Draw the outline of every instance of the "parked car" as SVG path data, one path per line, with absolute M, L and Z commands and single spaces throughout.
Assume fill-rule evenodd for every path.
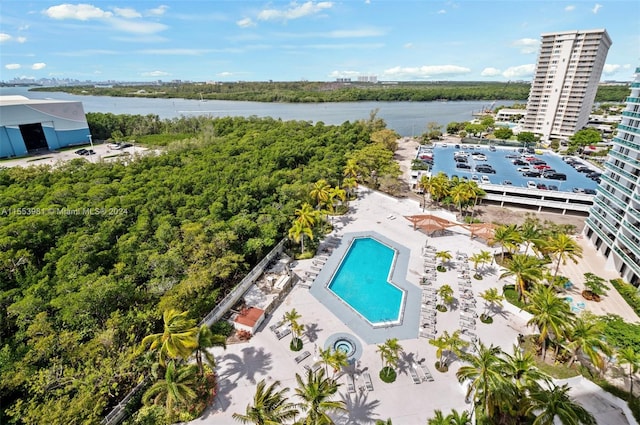
M 550 168 L 542 171 L 542 176 L 546 178 L 549 175 L 555 174 L 557 172 L 553 169 Z
M 456 168 L 461 169 L 471 169 L 471 166 L 468 164 L 464 162 L 459 162 L 456 164 Z
M 538 171 L 534 170 L 529 170 L 531 171 L 525 171 L 523 174 L 523 176 L 528 177 L 540 177 L 541 175 L 542 174 Z
M 545 164 L 537 164 L 539 165 L 534 165 L 534 168 L 540 170 L 547 170 L 552 168 L 549 165 Z
M 593 180 L 600 177 L 601 175 L 601 173 L 599 172 L 590 172 L 585 176 Z
M 502 183 L 502 185 L 511 185 L 513 184 L 512 181 L 508 180 L 503 180 Z
M 486 184 L 490 184 L 491 182 L 488 176 L 484 175 L 482 175 L 481 178 L 481 183 Z
M 577 171 L 581 173 L 591 173 L 592 171 L 592 169 L 590 167 L 586 166 L 578 166 L 580 167 L 576 167 L 576 171 Z
M 472 175 L 471 180 L 477 183 L 479 183 L 480 180 L 478 176 L 476 175 Z
M 458 144 L 456 144 L 455 147 L 456 149 L 460 149 L 460 145 Z
M 525 172 L 533 170 L 528 166 L 523 166 L 525 167 L 520 167 L 516 170 L 519 172 Z
M 519 159 L 520 157 L 520 155 L 518 154 L 509 154 L 505 155 L 505 158 L 510 159 Z
M 75 154 L 82 155 L 87 155 L 85 154 L 89 151 L 88 150 L 83 148 L 84 149 L 79 149 L 74 152 Z
M 548 188 L 548 190 L 553 191 L 557 191 L 559 190 L 558 186 L 554 185 L 549 185 Z
M 588 188 L 585 188 L 584 191 L 585 194 L 595 195 L 596 194 L 596 190 Z
M 489 146 L 489 151 L 494 152 L 496 151 L 496 147 L 492 145 Z
M 487 159 L 486 155 L 478 153 L 474 153 L 472 156 L 474 160 L 481 161 L 486 161 Z
M 479 172 L 493 174 L 497 173 L 496 172 L 490 165 L 483 164 L 481 165 L 476 166 L 476 171 Z
M 543 190 L 547 190 L 547 188 L 546 184 L 542 183 L 538 183 L 536 187 L 538 189 Z
M 454 157 L 455 162 L 461 162 L 465 163 L 467 162 L 467 158 L 466 157 L 458 156 L 459 157 Z
M 544 176 L 544 177 L 548 179 L 559 180 L 563 180 L 563 181 L 567 180 L 567 178 L 566 174 L 562 173 L 554 172 L 556 173 L 550 173 Z
M 537 186 L 536 182 L 532 181 L 527 181 L 526 185 L 528 189 L 536 188 Z
M 517 166 L 520 165 L 520 166 L 527 165 L 528 165 L 528 162 L 524 161 L 520 159 L 517 159 L 513 161 L 513 164 Z
M 575 193 L 585 193 L 585 190 L 582 188 L 575 187 L 571 190 Z

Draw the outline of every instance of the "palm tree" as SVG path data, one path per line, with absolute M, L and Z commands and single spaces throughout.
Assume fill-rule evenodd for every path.
M 536 246 L 544 242 L 542 238 L 542 230 L 539 226 L 537 220 L 526 219 L 524 223 L 520 226 L 520 233 L 522 241 L 525 245 L 525 250 L 524 254 L 527 255 L 528 251 L 532 244 Z
M 447 250 L 442 250 L 444 251 L 440 251 L 436 252 L 435 256 L 436 258 L 441 260 L 441 267 L 445 268 L 444 264 L 453 258 L 452 254 Z
M 472 255 L 469 259 L 474 265 L 475 278 L 482 277 L 478 273 L 478 268 L 479 264 L 483 264 L 491 262 L 493 258 L 491 252 L 485 250 L 481 250 L 480 253 L 476 253 Z
M 325 179 L 320 179 L 314 184 L 312 189 L 310 193 L 311 198 L 316 202 L 316 208 L 320 210 L 321 206 L 326 204 L 329 198 L 329 191 L 331 187 Z
M 349 364 L 347 353 L 343 351 L 338 349 L 339 350 L 334 350 L 331 354 L 330 361 L 329 365 L 333 368 L 333 376 L 341 370 L 344 367 L 348 366 Z
M 164 379 L 157 380 L 144 394 L 142 400 L 145 405 L 151 403 L 159 405 L 164 404 L 166 411 L 168 423 L 173 423 L 177 406 L 188 407 L 188 403 L 196 399 L 198 394 L 195 392 L 197 365 L 190 365 L 177 367 L 173 359 L 167 365 Z
M 492 317 L 488 314 L 496 305 L 502 307 L 502 300 L 505 298 L 498 292 L 497 288 L 490 288 L 480 294 L 480 297 L 484 299 L 485 303 L 485 311 L 481 315 L 481 320 L 487 320 Z
M 488 347 L 480 342 L 476 347 L 476 355 L 465 355 L 464 360 L 470 364 L 461 366 L 455 375 L 460 383 L 469 381 L 466 397 L 472 399 L 478 419 L 483 418 L 491 419 L 500 405 L 515 399 L 515 387 L 509 384 L 502 372 L 504 368 L 505 362 L 499 355 L 503 353 L 500 348 L 492 345 Z
M 288 232 L 288 237 L 295 241 L 301 243 L 301 252 L 304 252 L 304 236 L 307 235 L 312 241 L 313 237 L 313 233 L 312 228 L 306 225 L 300 221 L 296 220 L 291 227 Z
M 460 182 L 454 186 L 450 191 L 450 195 L 454 204 L 459 207 L 460 216 L 462 217 L 463 213 L 463 205 L 467 204 L 469 200 L 474 198 L 475 192 L 473 188 L 468 183 L 464 182 Z
M 538 341 L 542 348 L 542 357 L 545 358 L 546 352 L 546 344 L 547 338 L 551 337 L 558 341 L 565 335 L 575 319 L 575 315 L 571 312 L 569 304 L 563 299 L 558 296 L 552 288 L 544 285 L 536 285 L 532 292 L 529 307 L 529 311 L 533 316 L 527 323 L 528 327 L 534 325 L 538 327 L 540 333 Z
M 309 369 L 306 374 L 306 381 L 298 374 L 296 374 L 296 380 L 298 385 L 296 389 L 296 396 L 302 400 L 298 407 L 305 409 L 305 417 L 300 423 L 305 425 L 326 424 L 334 424 L 333 420 L 327 414 L 333 411 L 346 411 L 346 407 L 344 402 L 339 400 L 331 400 L 337 393 L 339 385 L 335 380 L 325 378 L 324 369 L 319 369 L 316 373 Z
M 318 215 L 317 211 L 308 203 L 306 201 L 300 208 L 295 210 L 296 220 L 302 224 L 306 227 L 312 228 L 315 226 Z
M 299 337 L 304 329 L 303 325 L 299 323 L 299 319 L 302 317 L 294 308 L 289 311 L 284 313 L 283 320 L 284 323 L 288 323 L 290 327 L 292 332 L 292 336 L 291 347 L 299 347 L 302 342 Z
M 436 355 L 438 359 L 436 363 L 436 369 L 442 372 L 445 372 L 449 369 L 445 363 L 444 357 L 444 353 L 448 348 L 448 343 L 444 335 L 442 335 L 435 339 L 431 339 L 428 341 L 430 345 L 436 346 Z
M 431 196 L 435 201 L 439 202 L 449 194 L 450 183 L 445 173 L 440 171 L 436 176 L 432 176 L 430 180 L 430 190 L 429 192 Z
M 426 206 L 426 194 L 430 194 L 432 185 L 431 182 L 431 177 L 430 177 L 425 174 L 423 174 L 417 184 L 418 190 L 419 188 L 422 192 L 423 199 L 422 202 L 423 212 Z
M 358 186 L 357 179 L 354 177 L 345 177 L 343 180 L 342 187 L 345 191 L 347 196 L 347 199 L 353 199 L 353 195 L 355 194 L 355 190 Z
M 513 354 L 504 353 L 505 361 L 503 372 L 504 376 L 511 380 L 521 392 L 539 388 L 540 383 L 549 382 L 551 378 L 537 367 L 533 354 L 514 346 L 513 349 Z
M 566 384 L 560 387 L 553 387 L 549 389 L 542 389 L 538 391 L 534 391 L 530 393 L 530 405 L 527 414 L 537 414 L 537 418 L 533 421 L 533 425 L 553 425 L 556 418 L 563 424 L 568 425 L 596 425 L 597 423 L 593 415 L 586 410 L 583 406 L 571 399 L 568 394 L 570 387 Z
M 633 347 L 626 347 L 626 348 L 619 350 L 617 354 L 618 363 L 623 364 L 628 364 L 629 366 L 630 395 L 633 396 L 633 374 L 637 372 L 640 368 L 640 354 L 634 351 Z
M 441 410 L 437 409 L 433 412 L 435 416 L 433 418 L 429 418 L 427 422 L 427 425 L 450 425 L 450 415 L 444 416 L 444 415 Z
M 527 255 L 514 254 L 505 266 L 507 270 L 501 274 L 499 278 L 502 279 L 506 277 L 513 276 L 515 277 L 516 288 L 519 295 L 519 299 L 523 299 L 525 294 L 527 291 L 530 284 L 537 283 L 542 279 L 543 275 L 542 261 L 535 257 Z
M 334 214 L 336 207 L 333 200 L 337 199 L 343 202 L 346 200 L 346 191 L 338 187 L 334 187 L 329 189 L 328 196 L 328 200 L 327 205 L 330 212 Z
M 280 381 L 276 381 L 266 388 L 266 380 L 261 380 L 257 385 L 252 404 L 247 405 L 245 414 L 234 413 L 233 418 L 240 422 L 245 424 L 268 425 L 279 425 L 291 419 L 294 419 L 299 412 L 296 405 L 287 401 L 288 399 L 286 393 L 290 388 L 285 388 L 281 390 L 276 390 L 280 385 Z
M 200 327 L 197 337 L 197 347 L 195 351 L 196 360 L 200 375 L 204 375 L 203 356 L 211 368 L 215 368 L 215 357 L 206 349 L 217 346 L 220 346 L 226 349 L 226 338 L 224 335 L 214 334 L 208 325 L 204 324 Z
M 548 239 L 546 247 L 550 254 L 557 257 L 557 261 L 555 269 L 554 276 L 557 276 L 559 269 L 560 263 L 566 264 L 567 259 L 570 259 L 577 264 L 577 259 L 582 257 L 582 247 L 573 239 L 568 235 L 563 233 L 559 233 L 552 236 Z
M 343 170 L 343 176 L 351 178 L 357 178 L 360 172 L 360 168 L 356 160 L 354 159 L 348 159 L 345 166 Z
M 469 342 L 466 341 L 461 338 L 461 330 L 456 330 L 450 335 L 445 331 L 444 335 L 448 346 L 448 350 L 460 358 L 463 349 L 469 346 Z
M 465 410 L 460 413 L 453 408 L 451 412 L 448 416 L 449 420 L 448 425 L 471 425 L 472 422 L 470 413 Z
M 164 329 L 162 333 L 154 334 L 146 336 L 141 342 L 140 349 L 143 350 L 148 346 L 149 350 L 153 351 L 159 348 L 159 364 L 165 367 L 167 358 L 180 358 L 187 359 L 198 346 L 197 337 L 199 329 L 196 325 L 195 320 L 187 318 L 188 312 L 179 312 L 173 309 L 169 309 L 164 311 L 163 315 Z
M 453 295 L 454 291 L 450 285 L 445 284 L 440 287 L 437 291 L 437 293 L 441 298 L 443 304 L 451 304 L 453 300 Z M 442 311 L 446 311 L 445 307 Z
M 612 352 L 608 343 L 601 337 L 604 333 L 605 327 L 604 323 L 595 319 L 595 317 L 584 314 L 576 318 L 572 326 L 568 329 L 567 336 L 569 342 L 567 347 L 573 354 L 570 364 L 571 366 L 578 357 L 579 352 L 584 353 L 598 370 L 603 371 L 605 366 L 605 355 L 609 356 Z
M 505 248 L 510 253 L 515 252 L 521 241 L 521 237 L 516 225 L 501 225 L 495 229 L 493 238 L 491 241 L 490 246 L 493 246 L 497 244 L 501 245 L 501 261 L 504 262 Z
M 380 353 L 381 358 L 383 365 L 382 373 L 389 377 L 390 377 L 398 362 L 400 353 L 404 350 L 399 343 L 397 338 L 386 339 L 385 343 L 377 346 L 377 352 Z

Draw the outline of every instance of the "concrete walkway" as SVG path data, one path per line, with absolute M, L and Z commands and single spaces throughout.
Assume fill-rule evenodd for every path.
M 368 344 L 304 287 L 298 284 L 248 343 L 229 345 L 226 350 L 214 349 L 219 377 L 219 394 L 213 406 L 192 424 L 234 424 L 232 413 L 243 413 L 252 400 L 257 382 L 263 379 L 269 384 L 277 380 L 290 389 L 291 401 L 295 402 L 296 374 L 303 375 L 306 367 L 313 367 L 317 360 L 317 351 L 336 334 L 348 334 L 362 345 L 361 358 L 349 369 L 355 378 L 355 393 L 348 392 L 347 375 L 340 377 L 340 398 L 347 404 L 348 412 L 334 418 L 337 424 L 373 424 L 375 420 L 391 418 L 394 423 L 406 425 L 424 425 L 436 409 L 448 412 L 452 409 L 462 411 L 472 407 L 465 402 L 465 390 L 454 375 L 462 363 L 453 357 L 445 374 L 435 370 L 436 348 L 428 343 L 428 338 L 403 339 L 400 343 L 404 349 L 398 369 L 398 379 L 392 384 L 385 384 L 377 377 L 382 366 L 376 344 Z M 397 199 L 365 189 L 360 191 L 358 200 L 351 203 L 350 214 L 337 219 L 332 237 L 339 238 L 343 233 L 374 231 L 407 247 L 410 251 L 406 280 L 422 289 L 420 281 L 424 271 L 423 248 L 427 242 L 439 251 L 448 250 L 455 256 L 446 272 L 436 274 L 431 287 L 435 289 L 447 283 L 454 289 L 455 304 L 447 313 L 437 313 L 435 329 L 439 337 L 444 331 L 452 333 L 462 326 L 462 285 L 458 275 L 465 266 L 464 261 L 454 259 L 459 254 L 471 255 L 482 250 L 497 251 L 463 233 L 447 232 L 441 236 L 427 237 L 402 216 L 422 213 L 417 201 L 405 199 Z M 512 306 L 506 306 L 495 315 L 493 324 L 486 325 L 476 320 L 474 332 L 482 342 L 499 346 L 510 354 L 518 335 L 533 332 L 525 326 L 529 316 Z M 290 335 L 281 340 L 268 328 L 279 321 L 285 312 L 293 308 L 302 314 L 301 322 L 306 326 L 303 351 L 309 351 L 310 356 L 298 363 L 295 359 L 300 353 L 289 350 Z M 504 283 L 498 279 L 499 272 L 496 266 L 488 265 L 480 270 L 484 277 L 481 281 L 473 279 L 471 290 L 477 301 L 475 307 L 466 313 L 479 315 L 485 307 L 478 294 L 491 287 L 501 289 Z M 313 259 L 292 263 L 293 271 L 304 278 L 306 272 L 312 272 Z M 591 407 L 591 400 L 599 400 L 592 391 L 591 396 L 582 401 L 587 409 L 599 414 L 603 412 L 602 401 Z M 630 425 L 624 416 L 616 414 L 606 420 L 608 425 Z M 412 378 L 411 364 L 418 364 L 416 371 L 421 382 L 417 385 Z M 364 372 L 370 373 L 373 390 L 367 389 Z M 432 375 L 433 381 L 423 380 L 426 371 Z M 327 257 L 332 254 L 329 250 L 320 254 Z

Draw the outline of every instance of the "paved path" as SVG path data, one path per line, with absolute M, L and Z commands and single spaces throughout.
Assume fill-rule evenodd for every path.
M 337 333 L 347 333 L 359 337 L 302 286 L 296 286 L 282 304 L 248 343 L 229 345 L 225 351 L 214 349 L 220 380 L 220 393 L 211 409 L 191 424 L 233 424 L 232 413 L 243 413 L 252 400 L 257 382 L 264 378 L 269 383 L 279 380 L 283 386 L 293 389 L 289 392 L 294 402 L 295 374 L 305 374 L 304 366 L 312 366 L 317 359 L 315 348 L 322 347 L 330 336 Z M 348 393 L 346 375 L 338 380 L 343 384 L 339 394 L 348 406 L 348 413 L 335 418 L 337 424 L 373 424 L 375 420 L 391 418 L 396 423 L 407 425 L 424 425 L 436 408 L 446 413 L 453 409 L 460 411 L 470 408 L 464 399 L 464 389 L 454 376 L 461 362 L 454 360 L 445 374 L 435 370 L 436 350 L 424 337 L 399 341 L 404 350 L 399 367 L 399 375 L 395 383 L 385 384 L 377 377 L 382 365 L 375 344 L 368 345 L 359 339 L 363 349 L 361 357 L 352 370 L 356 371 L 355 393 Z M 336 220 L 334 236 L 346 233 L 373 230 L 404 245 L 411 250 L 406 280 L 418 286 L 424 267 L 422 253 L 427 238 L 422 232 L 414 230 L 411 223 L 402 216 L 421 213 L 418 203 L 409 199 L 400 200 L 364 189 L 360 194 L 360 199 L 352 203 L 350 215 Z M 485 344 L 492 343 L 499 346 L 510 353 L 519 333 L 532 333 L 526 326 L 527 315 L 512 306 L 506 306 L 495 317 L 494 324 L 486 325 L 476 321 L 476 334 Z M 268 328 L 294 307 L 302 314 L 301 322 L 307 326 L 303 350 L 310 350 L 311 355 L 298 365 L 294 359 L 299 353 L 289 351 L 290 336 L 280 340 Z M 428 243 L 440 250 L 448 250 L 454 255 L 459 252 L 469 255 L 484 250 L 494 250 L 462 233 L 450 232 L 443 236 L 428 237 Z M 445 313 L 438 313 L 436 328 L 439 336 L 445 331 L 452 332 L 460 328 L 460 310 L 455 308 Z M 482 270 L 485 277 L 479 281 L 473 280 L 472 289 L 475 295 L 491 287 L 501 288 L 504 282 L 497 280 L 498 270 L 491 265 Z M 453 268 L 443 273 L 438 273 L 434 288 L 448 284 L 455 290 L 454 297 L 459 300 L 458 270 L 463 264 L 454 261 Z M 424 364 L 434 377 L 433 381 L 414 384 L 408 366 L 413 362 Z M 312 259 L 293 264 L 293 271 L 302 276 L 311 269 Z M 629 425 L 624 417 L 616 414 L 607 421 L 607 425 Z M 363 370 L 370 373 L 374 390 L 369 392 L 362 377 Z M 604 408 L 602 402 L 598 401 L 592 410 L 601 416 Z M 599 400 L 597 393 L 592 391 L 590 397 L 584 401 L 588 409 L 590 400 Z M 479 316 L 484 306 L 482 300 L 478 298 L 475 311 Z M 418 368 L 419 377 L 423 376 L 422 368 Z

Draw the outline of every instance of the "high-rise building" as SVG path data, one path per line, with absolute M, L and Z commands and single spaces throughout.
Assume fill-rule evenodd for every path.
M 584 31 L 569 31 L 543 34 L 535 72 L 530 91 L 523 130 L 539 134 L 543 142 L 554 138 L 565 139 L 573 135 L 587 124 L 609 48 L 613 44 L 605 29 Z
M 616 269 L 625 280 L 637 286 L 640 284 L 640 68 L 636 68 L 636 77 L 631 86 L 631 94 L 626 100 L 626 106 L 622 114 L 622 120 L 617 129 L 617 133 L 613 140 L 614 145 L 609 154 L 597 193 L 585 227 L 586 235 L 594 245 L 607 259 L 608 265 Z

